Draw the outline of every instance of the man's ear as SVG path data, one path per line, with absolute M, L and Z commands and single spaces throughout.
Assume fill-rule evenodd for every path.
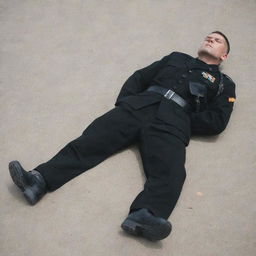
M 221 61 L 223 61 L 227 59 L 228 55 L 227 53 L 225 54 L 220 57 Z

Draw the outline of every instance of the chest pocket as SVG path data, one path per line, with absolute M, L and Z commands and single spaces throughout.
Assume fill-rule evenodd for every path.
M 208 92 L 207 87 L 205 84 L 197 82 L 191 82 L 193 81 L 189 82 L 189 88 L 191 95 L 193 95 L 195 106 L 195 111 L 199 113 L 203 106 L 207 104 L 207 94 Z
M 157 78 L 174 78 L 177 73 L 178 70 L 185 67 L 184 64 L 179 62 L 175 60 L 169 60 L 166 64 L 158 73 L 156 77 Z
M 194 96 L 195 96 L 199 98 L 206 98 L 207 96 L 207 86 L 204 84 L 196 82 L 189 82 L 189 87 L 190 93 Z
M 212 82 L 207 79 L 206 79 L 203 77 L 200 78 L 200 83 L 204 85 L 205 86 L 207 90 L 211 91 L 215 91 L 217 92 L 219 86 L 218 82 L 214 81 L 216 82 Z
M 192 81 L 190 82 L 189 83 L 190 91 L 192 95 L 202 97 L 202 98 L 205 103 L 208 102 L 209 102 L 216 96 L 219 89 L 220 80 L 220 76 L 215 74 L 213 75 L 205 73 L 206 77 L 208 74 L 209 78 L 205 77 L 204 78 L 203 71 L 201 70 L 196 72 L 197 77 L 194 77 Z M 213 81 L 209 81 L 212 79 L 214 79 Z M 192 92 L 191 90 L 192 88 Z

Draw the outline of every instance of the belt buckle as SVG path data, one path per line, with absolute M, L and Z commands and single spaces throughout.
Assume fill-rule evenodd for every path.
M 166 99 L 171 99 L 172 97 L 175 93 L 175 92 L 169 89 L 164 95 L 164 97 L 168 98 Z

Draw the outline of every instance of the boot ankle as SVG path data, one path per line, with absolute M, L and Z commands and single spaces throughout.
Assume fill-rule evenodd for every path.
M 35 184 L 36 183 L 40 188 L 42 190 L 45 192 L 47 192 L 47 185 L 44 178 L 41 174 L 41 173 L 36 170 L 32 170 L 28 173 L 31 173 L 32 180 L 32 184 Z

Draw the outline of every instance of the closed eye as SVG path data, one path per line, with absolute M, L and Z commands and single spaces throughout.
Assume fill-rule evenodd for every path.
M 224 42 L 220 39 L 215 39 L 215 41 L 219 43 L 223 43 Z

